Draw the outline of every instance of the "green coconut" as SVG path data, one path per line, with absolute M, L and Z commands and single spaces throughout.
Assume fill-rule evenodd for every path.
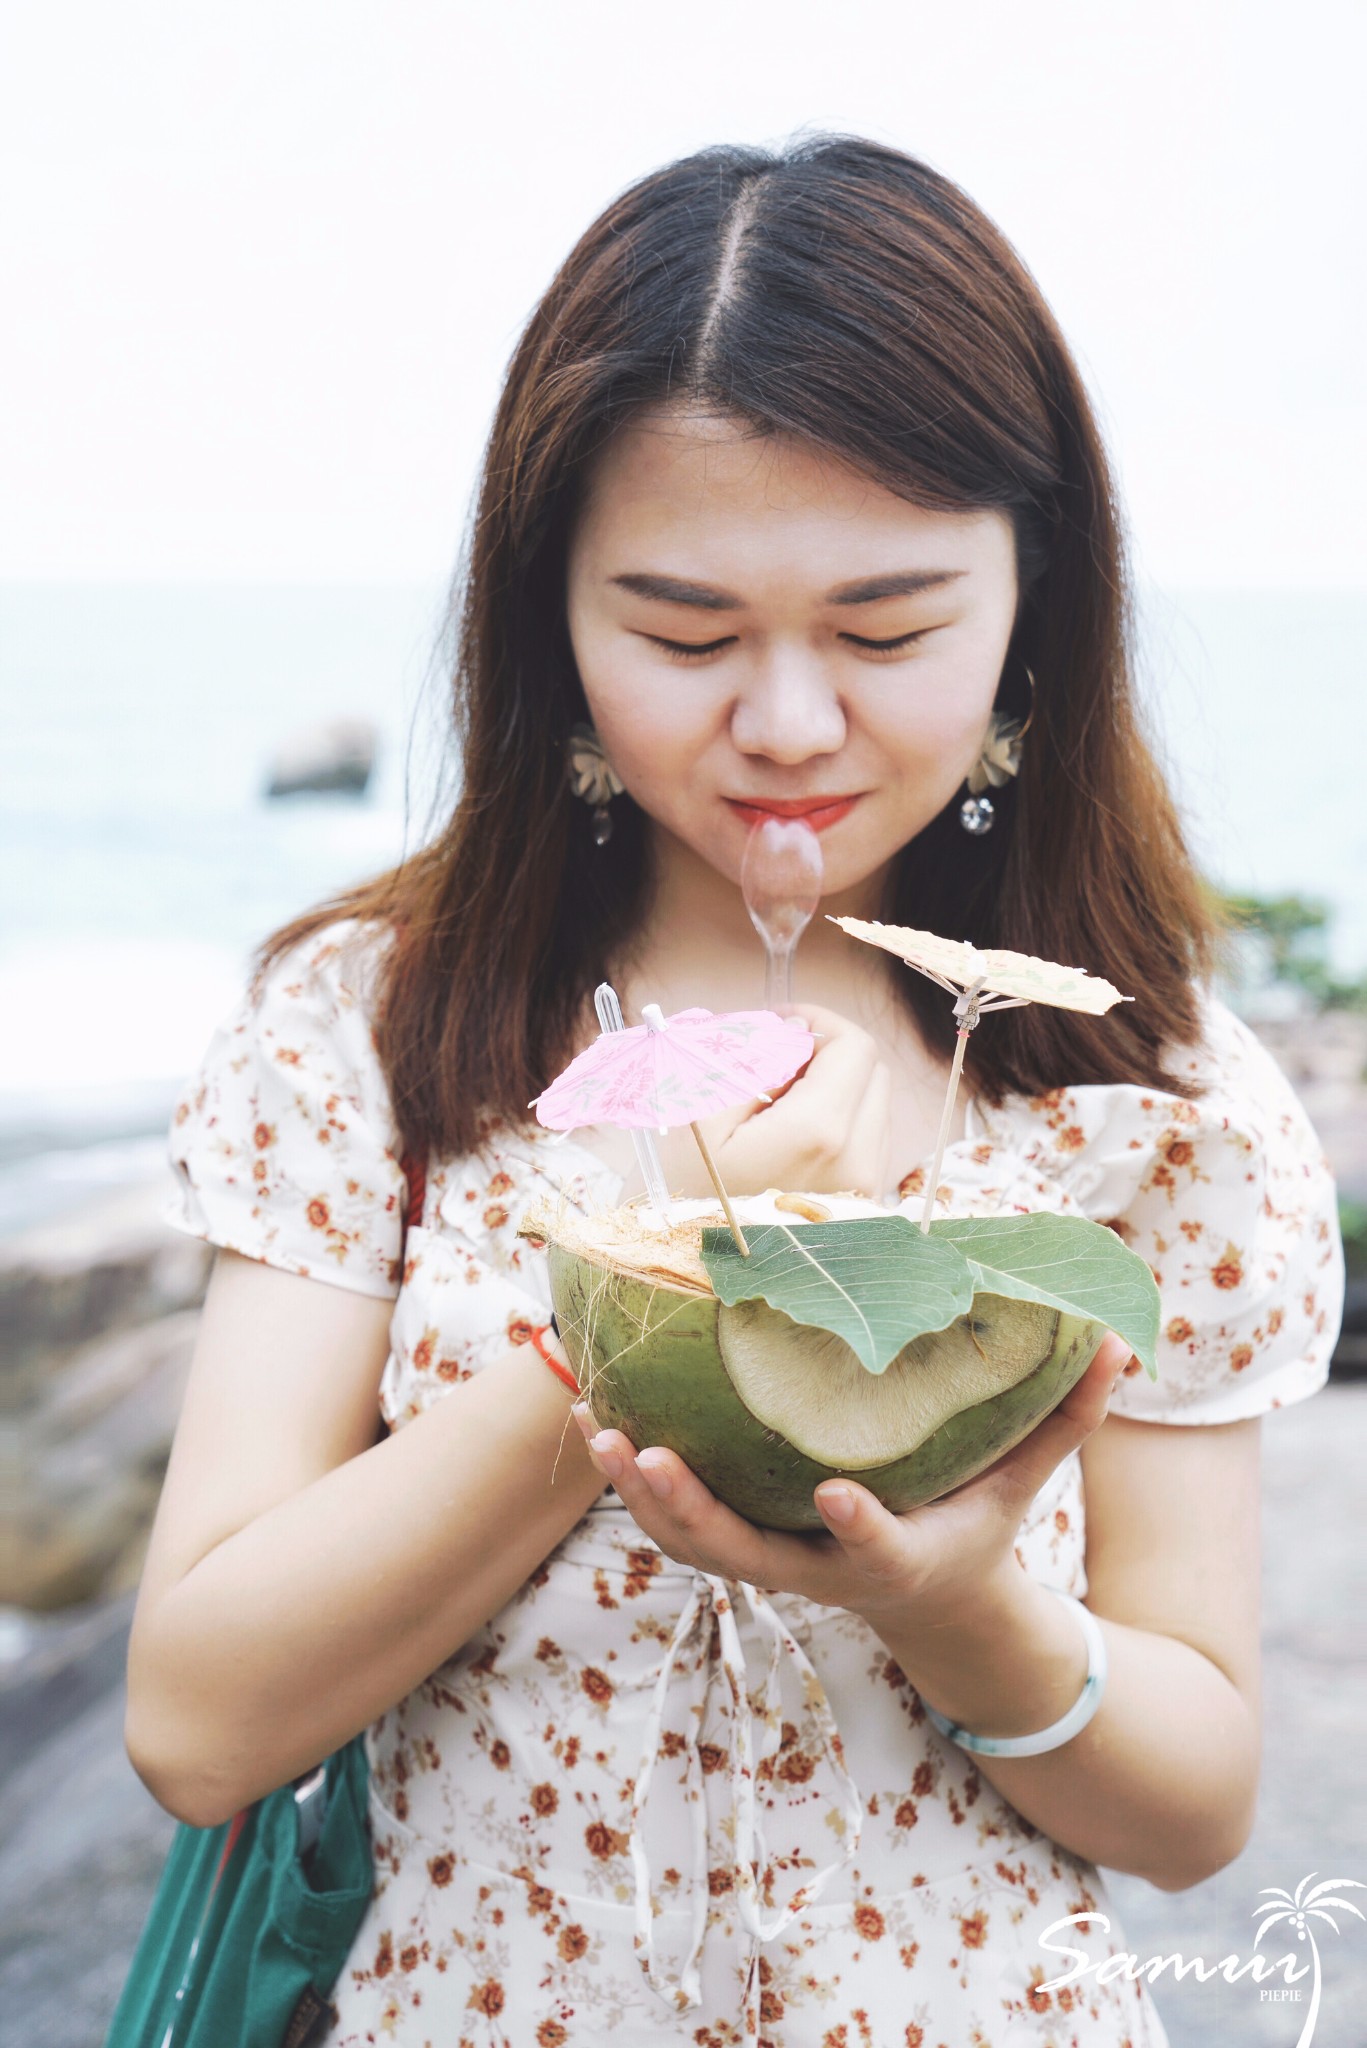
M 529 1216 L 522 1231 L 547 1246 L 551 1289 L 561 1336 L 599 1428 L 620 1429 L 638 1448 L 657 1444 L 674 1450 L 723 1502 L 758 1525 L 793 1531 L 823 1528 L 812 1489 L 833 1475 L 855 1478 L 896 1514 L 940 1497 L 988 1467 L 1032 1430 L 1083 1376 L 1107 1331 L 1103 1322 L 1042 1303 L 979 1290 L 964 1313 L 937 1332 L 913 1338 L 879 1373 L 871 1372 L 842 1337 L 755 1299 L 726 1304 L 713 1291 L 702 1258 L 702 1227 L 720 1218 L 703 1204 L 684 1204 L 667 1229 L 649 1228 L 634 1206 L 587 1218 L 565 1206 Z M 777 1208 L 811 1218 L 882 1213 L 871 1203 L 824 1197 L 778 1197 Z M 773 1194 L 736 1204 L 743 1223 L 774 1214 Z

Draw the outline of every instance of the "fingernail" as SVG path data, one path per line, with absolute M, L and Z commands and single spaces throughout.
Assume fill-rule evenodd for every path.
M 598 1467 L 609 1479 L 614 1481 L 620 1476 L 623 1469 L 623 1460 L 621 1454 L 612 1447 L 605 1434 L 601 1432 L 589 1441 L 588 1447 Z
M 853 1520 L 856 1510 L 856 1504 L 853 1496 L 846 1487 L 835 1487 L 817 1492 L 816 1497 L 819 1507 L 827 1519 L 846 1525 Z
M 647 1463 L 642 1456 L 637 1461 L 637 1470 L 642 1474 L 655 1497 L 663 1501 L 672 1497 L 673 1489 L 673 1482 L 666 1468 L 657 1463 Z
M 587 1402 L 580 1400 L 572 1406 L 571 1415 L 586 1439 L 595 1426 L 591 1410 Z

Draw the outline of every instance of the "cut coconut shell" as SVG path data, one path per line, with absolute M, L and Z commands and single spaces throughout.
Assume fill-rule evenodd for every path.
M 811 1494 L 824 1479 L 853 1476 L 897 1514 L 939 1497 L 985 1469 L 1034 1428 L 1082 1377 L 1106 1333 L 1102 1323 L 1030 1302 L 980 1292 L 967 1313 L 936 1334 L 915 1338 L 880 1375 L 870 1374 L 844 1340 L 755 1300 L 723 1306 L 710 1289 L 699 1252 L 702 1224 L 717 1221 L 715 1206 L 679 1203 L 668 1229 L 650 1231 L 631 1207 L 589 1219 L 568 1208 L 538 1211 L 522 1228 L 547 1244 L 551 1288 L 561 1335 L 599 1427 L 619 1429 L 639 1448 L 657 1444 L 674 1450 L 721 1500 L 758 1525 L 795 1531 L 825 1527 Z M 821 1205 L 844 1215 L 885 1214 L 872 1203 L 822 1196 Z M 743 1203 L 744 1221 L 758 1223 L 775 1214 L 773 1194 Z
M 851 1473 L 908 1457 L 965 1407 L 979 1405 L 1017 1385 L 1054 1349 L 1060 1313 L 1042 1305 L 983 1294 L 974 1297 L 972 1311 L 939 1332 L 910 1341 L 879 1377 L 870 1374 L 851 1347 L 838 1335 L 793 1320 L 758 1299 L 719 1307 L 716 1329 L 722 1360 L 746 1408 L 810 1459 Z

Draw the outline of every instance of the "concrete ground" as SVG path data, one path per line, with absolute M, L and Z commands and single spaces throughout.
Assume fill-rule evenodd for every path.
M 1248 1849 L 1214 1879 L 1184 1894 L 1165 1894 L 1135 1880 L 1107 1873 L 1130 1950 L 1142 1960 L 1179 1952 L 1217 1963 L 1231 1953 L 1249 1959 L 1264 1887 L 1294 1892 L 1302 1879 L 1350 1878 L 1367 1887 L 1367 1382 L 1332 1383 L 1318 1396 L 1267 1417 L 1264 1423 L 1264 1759 L 1258 1823 Z M 1174 2048 L 1295 2048 L 1309 2010 L 1310 1978 L 1302 1984 L 1300 2002 L 1272 2003 L 1250 1981 L 1196 1983 L 1193 1976 L 1154 1991 Z M 1313 2048 L 1364 2048 L 1367 2043 L 1367 1922 L 1335 1911 L 1339 1932 L 1319 1920 L 1312 1924 L 1322 1957 L 1323 1989 Z M 1275 1958 L 1306 1945 L 1280 1940 L 1285 1922 L 1260 1945 Z M 1341 1893 L 1367 1915 L 1367 1890 Z
M 1177 1896 L 1116 1875 L 1109 1880 L 1131 1949 L 1142 1960 L 1176 1951 L 1211 1961 L 1252 1955 L 1253 1911 L 1263 1887 L 1294 1888 L 1308 1876 L 1367 1879 L 1367 1384 L 1334 1384 L 1308 1402 L 1271 1416 L 1265 1426 L 1265 1763 L 1259 1825 L 1246 1853 L 1213 1881 Z M 122 1751 L 123 1659 L 131 1595 L 102 1610 L 70 1617 L 43 1632 L 48 1649 L 0 1671 L 0 2048 L 100 2048 L 174 1828 L 137 1780 Z M 1269 2003 L 1249 1982 L 1197 1984 L 1190 1978 L 1155 1993 L 1174 2048 L 1295 2048 L 1308 2011 L 1308 1989 L 1299 2003 Z M 1314 2048 L 1363 2048 L 1367 2041 L 1367 1924 L 1337 1913 L 1340 1932 L 1318 1922 L 1325 1978 Z

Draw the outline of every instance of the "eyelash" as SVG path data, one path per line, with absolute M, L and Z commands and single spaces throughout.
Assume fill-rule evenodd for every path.
M 712 643 L 701 644 L 677 643 L 655 636 L 646 636 L 672 659 L 687 664 L 705 659 L 729 644 L 729 636 Z M 849 644 L 875 654 L 890 654 L 901 651 L 924 637 L 930 629 L 921 629 L 884 641 L 870 640 L 851 635 L 839 636 Z

